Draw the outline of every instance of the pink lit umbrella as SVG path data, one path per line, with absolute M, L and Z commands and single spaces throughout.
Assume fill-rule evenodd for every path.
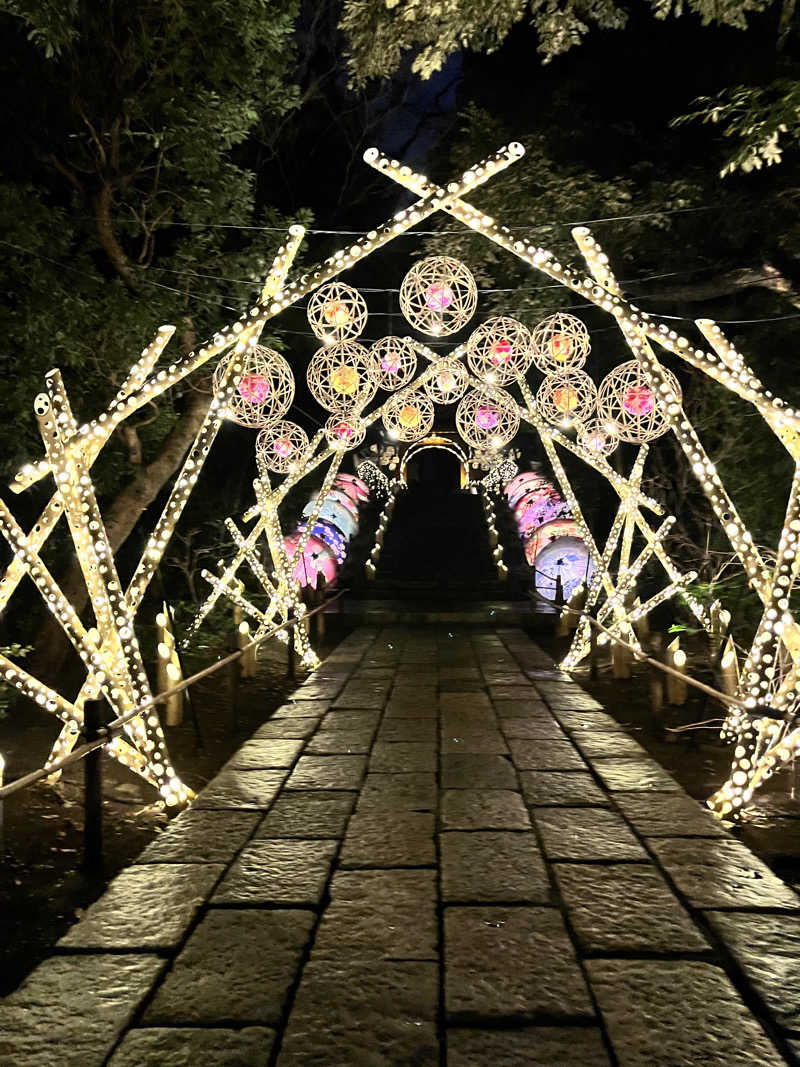
M 321 574 L 328 585 L 334 583 L 337 572 L 337 563 L 333 550 L 319 538 L 311 535 L 300 558 L 293 569 L 293 578 L 303 587 L 316 588 Z M 299 530 L 283 541 L 290 560 L 294 559 L 303 533 Z
M 354 519 L 358 520 L 358 509 L 357 505 L 347 493 L 340 489 L 334 488 L 329 491 L 325 500 L 332 500 L 346 509 Z
M 560 537 L 572 537 L 577 538 L 581 536 L 573 518 L 559 518 L 546 523 L 535 529 L 530 537 L 525 540 L 524 545 L 525 556 L 529 565 L 533 566 L 536 555 L 552 541 Z
M 356 506 L 362 502 L 362 496 L 359 489 L 350 483 L 339 483 L 338 481 L 334 483 L 334 488 L 338 491 L 346 495 Z
M 360 499 L 366 502 L 370 497 L 370 492 L 369 488 L 363 480 L 353 475 L 345 473 L 340 473 L 336 476 L 335 483 L 343 487 L 345 483 L 353 487 L 360 495 Z
M 552 495 L 539 500 L 531 504 L 517 520 L 518 530 L 522 537 L 530 535 L 535 529 L 558 518 L 568 517 L 569 511 L 568 505 L 553 491 Z
M 504 491 L 508 499 L 515 494 L 516 490 L 527 483 L 532 480 L 538 480 L 540 476 L 530 471 L 517 473 L 505 486 Z
M 510 507 L 514 508 L 522 497 L 529 493 L 543 489 L 550 488 L 551 484 L 547 479 L 537 475 L 533 475 L 524 483 L 518 486 L 508 498 L 508 502 Z

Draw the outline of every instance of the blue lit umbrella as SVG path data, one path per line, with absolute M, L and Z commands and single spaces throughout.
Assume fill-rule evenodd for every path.
M 333 551 L 337 561 L 340 565 L 345 560 L 347 552 L 347 541 L 340 531 L 330 522 L 322 521 L 315 524 L 312 531 L 312 535 L 322 541 Z M 303 532 L 306 528 L 306 524 L 302 524 L 298 527 L 298 531 Z
M 323 504 L 319 514 L 319 519 L 333 523 L 348 541 L 357 532 L 358 524 L 351 514 L 340 504 L 334 500 L 326 499 Z M 311 499 L 303 511 L 303 517 L 308 518 L 316 508 L 316 501 Z

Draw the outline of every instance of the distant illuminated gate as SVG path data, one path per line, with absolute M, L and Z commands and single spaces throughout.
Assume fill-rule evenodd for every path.
M 424 450 L 439 449 L 449 452 L 459 460 L 460 488 L 465 488 L 469 486 L 469 463 L 467 455 L 458 442 L 452 439 L 435 435 L 426 438 L 409 446 L 402 459 L 400 469 L 400 478 L 404 485 L 408 485 L 407 472 L 407 466 L 410 460 Z

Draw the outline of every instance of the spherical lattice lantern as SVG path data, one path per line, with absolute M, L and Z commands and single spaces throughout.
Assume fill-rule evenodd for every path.
M 456 402 L 464 395 L 468 384 L 468 371 L 462 362 L 457 359 L 447 358 L 440 361 L 434 374 L 425 383 L 424 388 L 427 394 L 433 402 L 445 405 Z
M 372 354 L 359 343 L 352 341 L 342 341 L 319 349 L 310 362 L 307 371 L 307 381 L 312 394 L 319 404 L 328 411 L 360 411 L 374 396 L 377 391 L 380 374 L 377 362 Z
M 366 433 L 366 429 L 361 419 L 355 415 L 347 413 L 334 413 L 326 422 L 324 428 L 325 437 L 330 447 L 337 451 L 344 451 L 351 450 L 359 446 L 363 441 Z
M 219 363 L 214 373 L 213 386 L 215 394 L 219 396 L 224 376 L 232 360 L 241 364 L 241 372 L 233 370 L 234 388 L 225 410 L 225 417 L 240 425 L 251 428 L 262 428 L 285 414 L 293 402 L 295 386 L 293 374 L 287 361 L 275 351 L 263 346 L 257 346 L 243 354 L 231 353 Z
M 511 397 L 501 389 L 473 389 L 468 392 L 459 403 L 456 413 L 456 427 L 462 439 L 476 449 L 490 448 L 499 449 L 509 442 L 516 434 L 519 426 L 519 413 Z
M 379 387 L 385 390 L 393 391 L 407 384 L 413 376 L 417 366 L 417 357 L 408 340 L 392 336 L 388 336 L 377 341 L 372 345 L 370 352 L 377 362 L 379 370 Z
M 420 261 L 406 275 L 400 288 L 400 304 L 403 315 L 415 329 L 430 335 L 449 335 L 457 332 L 466 325 L 474 313 L 477 305 L 477 287 L 471 271 L 460 261 L 446 256 L 433 256 Z
M 431 400 L 421 392 L 408 390 L 397 394 L 387 403 L 383 417 L 383 422 L 389 437 L 393 440 L 408 442 L 416 441 L 426 436 L 431 430 L 434 420 L 434 406 Z
M 532 357 L 537 367 L 545 373 L 558 372 L 564 370 L 582 368 L 590 351 L 590 340 L 588 330 L 582 321 L 569 313 L 557 312 L 539 323 L 532 332 Z
M 367 322 L 367 306 L 362 296 L 355 288 L 335 280 L 317 289 L 309 300 L 307 311 L 307 317 L 312 330 L 316 337 L 327 342 L 352 339 L 362 334 Z
M 604 378 L 600 385 L 598 396 L 598 409 L 603 424 L 613 425 L 620 440 L 631 443 L 645 443 L 662 435 L 670 428 L 667 418 L 669 406 L 679 409 L 682 396 L 678 381 L 672 373 L 662 367 L 665 380 L 663 389 L 650 384 L 642 364 L 635 359 L 619 365 Z
M 580 370 L 571 370 L 558 373 L 548 374 L 540 386 L 536 398 L 537 408 L 542 417 L 550 424 L 560 424 L 586 421 L 595 413 L 597 399 L 597 389 L 589 375 Z
M 614 452 L 619 443 L 619 438 L 613 428 L 614 424 L 605 422 L 600 419 L 593 419 L 582 425 L 579 430 L 577 440 L 586 450 L 594 455 L 607 456 Z
M 260 472 L 269 471 L 279 474 L 284 474 L 296 471 L 307 450 L 309 442 L 306 432 L 298 425 L 290 421 L 284 420 L 270 424 L 260 432 L 256 441 L 256 461 Z
M 489 319 L 477 327 L 467 342 L 469 365 L 476 376 L 489 384 L 505 385 L 524 375 L 530 366 L 533 357 L 530 332 L 523 324 L 513 318 L 501 316 Z

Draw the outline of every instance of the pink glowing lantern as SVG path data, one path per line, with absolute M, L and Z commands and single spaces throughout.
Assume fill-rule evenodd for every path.
M 334 484 L 348 494 L 351 498 L 357 502 L 368 501 L 370 497 L 370 492 L 369 488 L 363 480 L 353 475 L 345 473 L 338 473 Z
M 425 292 L 425 304 L 428 309 L 437 312 L 444 312 L 453 302 L 455 298 L 454 292 L 447 284 L 436 282 L 428 286 Z
M 655 396 L 651 389 L 643 385 L 634 385 L 627 388 L 624 393 L 622 402 L 624 410 L 630 414 L 637 417 L 648 415 L 653 411 L 655 404 Z
M 271 390 L 270 383 L 264 376 L 257 374 L 245 374 L 240 380 L 238 384 L 238 392 L 243 399 L 248 402 L 257 405 L 263 404 L 267 398 Z
M 490 352 L 490 361 L 494 366 L 498 366 L 509 363 L 512 357 L 513 347 L 510 341 L 506 338 L 501 338 L 491 345 Z
M 552 520 L 535 529 L 529 538 L 525 539 L 524 546 L 525 556 L 529 565 L 533 566 L 536 557 L 540 551 L 553 541 L 560 537 L 580 538 L 580 532 L 574 519 L 566 517 Z
M 325 580 L 326 584 L 331 585 L 335 580 L 337 572 L 337 561 L 334 551 L 319 537 L 313 535 L 309 538 L 301 557 L 297 561 L 293 571 L 293 579 L 303 587 L 316 588 L 321 575 Z M 284 540 L 288 558 L 293 561 L 296 555 L 303 534 L 300 530 Z
M 497 409 L 488 405 L 482 405 L 476 410 L 475 417 L 475 422 L 482 430 L 489 431 L 495 429 L 499 422 L 499 415 Z
M 395 375 L 400 370 L 402 359 L 397 353 L 389 352 L 383 356 L 380 362 L 381 370 L 385 373 Z
M 291 440 L 287 435 L 274 440 L 272 448 L 276 455 L 283 459 L 285 459 L 292 455 L 294 451 L 294 446 Z

